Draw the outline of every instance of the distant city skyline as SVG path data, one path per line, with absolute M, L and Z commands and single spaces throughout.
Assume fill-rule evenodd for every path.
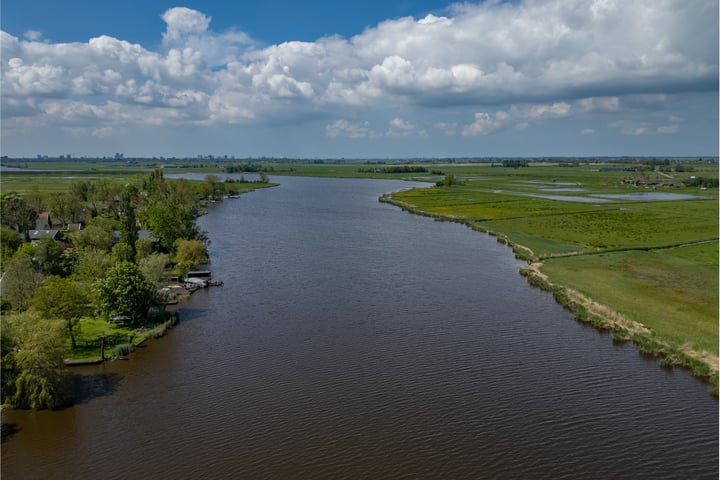
M 2 53 L 0 149 L 3 156 L 33 158 L 39 155 L 84 157 L 194 157 L 198 156 L 378 159 L 397 158 L 631 156 L 685 157 L 718 156 L 718 3 L 714 0 L 656 2 L 652 0 L 563 1 L 535 0 L 448 3 L 439 1 L 342 3 L 271 0 L 267 2 L 191 1 L 179 5 L 161 1 L 108 3 L 85 0 L 20 2 L 3 2 L 0 38 Z

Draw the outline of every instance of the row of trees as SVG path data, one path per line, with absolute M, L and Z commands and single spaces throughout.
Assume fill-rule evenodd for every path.
M 422 166 L 412 165 L 400 165 L 396 166 L 379 167 L 371 168 L 358 168 L 358 172 L 363 173 L 427 173 L 428 169 Z
M 194 266 L 208 261 L 204 237 L 193 221 L 198 216 L 202 187 L 183 180 L 166 180 L 161 171 L 154 171 L 146 178 L 131 184 L 103 182 L 100 187 L 78 181 L 67 194 L 54 195 L 45 199 L 8 194 L 0 198 L 2 254 L 2 315 L 0 327 L 2 354 L 2 394 L 5 405 L 27 408 L 53 408 L 66 404 L 72 397 L 71 381 L 63 362 L 69 349 L 77 349 L 84 319 L 122 317 L 136 327 L 146 322 L 151 306 L 163 303 L 162 293 L 163 280 L 172 274 L 185 273 Z M 27 241 L 27 231 L 34 227 L 38 211 L 49 211 L 52 219 L 63 225 L 84 222 L 84 228 L 74 231 L 64 230 L 58 238 L 46 237 L 34 242 Z M 148 230 L 151 236 L 140 238 L 140 230 Z M 59 203 L 53 199 L 59 196 L 68 201 Z M 74 205 L 64 211 L 59 205 Z

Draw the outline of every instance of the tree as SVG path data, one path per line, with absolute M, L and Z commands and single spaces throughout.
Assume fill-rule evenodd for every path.
M 176 242 L 176 249 L 175 262 L 184 264 L 191 268 L 198 265 L 206 263 L 209 261 L 206 248 L 203 242 L 199 240 L 189 240 L 181 239 Z
M 225 186 L 221 182 L 220 177 L 211 174 L 206 176 L 203 183 L 203 193 L 208 197 L 214 200 L 222 195 Z
M 197 238 L 198 230 L 194 222 L 197 215 L 197 196 L 191 184 L 185 180 L 166 181 L 162 175 L 162 171 L 154 171 L 143 185 L 148 195 L 143 198 L 143 207 L 138 214 L 145 225 L 153 232 L 154 236 L 159 237 L 161 247 L 169 251 L 173 251 L 177 239 L 190 239 Z
M 43 319 L 38 311 L 31 311 L 7 316 L 2 319 L 2 392 L 5 404 L 18 408 L 32 408 L 37 409 L 61 407 L 69 403 L 72 397 L 71 377 L 64 364 L 65 341 L 63 332 L 65 328 L 62 321 Z
M 0 214 L 2 217 L 2 223 L 25 233 L 26 240 L 29 240 L 29 230 L 35 227 L 38 215 L 38 211 L 31 206 L 27 201 L 15 193 L 4 195 L 0 201 Z
M 50 211 L 53 217 L 59 221 L 63 226 L 75 222 L 84 221 L 83 202 L 80 197 L 67 192 L 62 193 L 57 193 L 51 196 L 48 201 Z
M 20 251 L 4 265 L 5 271 L 2 281 L 2 298 L 10 302 L 13 309 L 21 311 L 26 309 L 29 305 L 30 300 L 33 296 L 36 289 L 44 283 L 46 277 L 35 269 L 31 256 Z
M 112 247 L 114 240 L 114 222 L 108 219 L 97 217 L 90 221 L 86 228 L 72 234 L 71 239 L 75 247 L 80 250 L 91 249 L 97 249 L 108 253 Z
M 140 269 L 147 279 L 151 281 L 158 288 L 162 286 L 161 282 L 167 272 L 166 268 L 169 262 L 169 255 L 156 253 L 141 259 L 138 265 Z
M 18 232 L 5 225 L 0 225 L 0 247 L 2 250 L 2 254 L 1 258 L 3 264 L 14 255 L 15 251 L 22 245 L 23 241 Z
M 444 178 L 443 180 L 439 181 L 436 182 L 436 186 L 443 187 L 449 187 L 458 184 L 458 182 L 456 178 L 453 174 L 447 174 Z
M 144 258 L 152 254 L 154 249 L 154 243 L 151 239 L 147 238 L 140 238 L 135 243 L 135 250 L 136 254 L 135 259 L 138 262 Z
M 69 275 L 72 269 L 71 259 L 64 255 L 65 248 L 62 242 L 47 237 L 43 237 L 37 241 L 34 250 L 34 256 L 33 260 L 38 264 L 41 272 L 53 275 L 60 275 L 64 276 Z
M 52 276 L 47 283 L 36 290 L 31 303 L 34 308 L 49 318 L 64 321 L 71 340 L 72 348 L 76 348 L 75 335 L 81 318 L 89 313 L 90 301 L 86 292 L 74 281 L 70 279 Z
M 172 201 L 166 201 L 153 204 L 147 207 L 143 212 L 147 223 L 154 234 L 160 238 L 161 245 L 168 250 L 172 250 L 177 240 L 185 238 L 194 238 L 197 233 L 197 229 L 194 224 L 194 220 L 195 216 L 191 209 L 186 208 Z
M 108 270 L 105 278 L 97 284 L 98 301 L 101 312 L 107 317 L 121 316 L 130 318 L 134 320 L 146 313 L 154 296 L 155 290 L 153 283 L 144 276 L 139 267 L 130 262 L 122 262 L 115 265 Z
M 111 253 L 111 257 L 115 263 L 122 262 L 133 262 L 135 255 L 133 249 L 130 245 L 126 243 L 121 241 L 113 246 Z
M 131 256 L 130 260 L 134 261 L 135 255 L 135 243 L 138 239 L 138 230 L 134 206 L 132 200 L 137 194 L 137 189 L 129 184 L 123 190 L 120 197 L 119 213 L 120 219 L 120 241 L 130 246 L 131 252 Z
M 84 281 L 93 282 L 105 277 L 106 272 L 113 264 L 111 258 L 104 251 L 96 249 L 88 248 L 89 249 L 79 250 L 76 253 L 76 259 L 73 268 L 73 278 L 77 280 Z

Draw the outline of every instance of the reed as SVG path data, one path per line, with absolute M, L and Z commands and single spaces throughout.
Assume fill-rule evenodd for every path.
M 129 343 L 125 343 L 119 344 L 114 346 L 112 350 L 112 357 L 118 357 L 125 356 L 134 351 L 135 349 L 135 344 L 131 342 L 127 342 Z

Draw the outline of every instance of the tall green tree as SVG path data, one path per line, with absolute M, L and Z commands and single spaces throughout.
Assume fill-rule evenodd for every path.
M 120 196 L 119 214 L 120 220 L 120 242 L 129 245 L 132 253 L 131 260 L 135 261 L 135 244 L 138 239 L 138 228 L 133 200 L 138 194 L 137 189 L 131 185 L 126 185 Z
M 71 240 L 75 247 L 80 250 L 93 249 L 100 250 L 104 252 L 109 252 L 113 246 L 114 238 L 114 233 L 115 221 L 101 217 L 97 217 L 92 219 L 84 229 L 71 234 Z
M 223 193 L 224 189 L 224 185 L 221 181 L 219 176 L 213 174 L 209 174 L 204 178 L 203 187 L 203 192 L 205 196 L 213 200 L 221 197 Z
M 61 227 L 71 223 L 84 221 L 84 207 L 83 202 L 79 197 L 68 192 L 60 192 L 54 194 L 48 198 L 48 207 L 52 217 L 61 223 Z
M 32 310 L 25 312 L 2 317 L 2 365 L 3 369 L 2 384 L 3 401 L 7 405 L 18 408 L 30 408 L 37 409 L 61 407 L 69 403 L 72 398 L 72 390 L 71 377 L 63 361 L 65 351 L 64 326 L 62 321 L 44 319 L 39 312 Z
M 162 280 L 166 275 L 169 262 L 169 257 L 167 254 L 153 253 L 139 260 L 138 265 L 140 269 L 148 280 L 149 280 L 158 288 L 162 287 Z
M 89 295 L 77 282 L 68 278 L 54 276 L 49 279 L 47 283 L 36 290 L 30 305 L 40 312 L 47 318 L 61 320 L 65 323 L 71 342 L 72 348 L 76 348 L 76 335 L 79 324 L 81 318 L 91 313 L 91 307 Z
M 14 310 L 22 311 L 27 309 L 36 289 L 44 283 L 46 278 L 43 274 L 37 271 L 30 255 L 17 251 L 19 252 L 4 265 L 5 272 L 3 276 L 1 293 L 3 300 L 9 301 Z
M 72 264 L 69 259 L 65 254 L 65 247 L 63 243 L 48 237 L 44 237 L 35 242 L 34 250 L 34 259 L 41 271 L 51 275 L 60 275 L 65 276 L 70 274 L 72 269 Z
M 15 229 L 25 234 L 26 240 L 29 240 L 29 231 L 35 227 L 38 215 L 38 210 L 33 208 L 24 198 L 13 192 L 2 196 L 0 200 L 0 216 L 2 223 Z
M 174 258 L 175 262 L 184 264 L 191 268 L 201 264 L 205 264 L 209 261 L 207 251 L 205 245 L 202 241 L 194 239 L 191 240 L 181 239 L 176 242 L 176 254 Z
M 105 252 L 98 249 L 89 248 L 76 251 L 75 261 L 73 265 L 73 271 L 72 275 L 74 279 L 85 282 L 94 282 L 104 277 L 107 271 L 113 264 L 111 257 Z
M 0 225 L 0 247 L 2 254 L 0 258 L 2 263 L 3 264 L 12 257 L 19 247 L 22 245 L 23 241 L 19 233 L 6 225 Z
M 194 224 L 195 215 L 191 209 L 186 207 L 171 200 L 167 200 L 148 205 L 143 211 L 144 217 L 147 224 L 155 235 L 159 237 L 161 245 L 169 251 L 173 251 L 176 240 L 187 238 L 194 238 L 197 234 L 197 229 Z
M 151 281 L 147 279 L 136 264 L 129 262 L 122 262 L 115 265 L 108 270 L 105 278 L 97 283 L 97 292 L 100 311 L 107 317 L 122 316 L 129 317 L 134 320 L 144 315 L 147 311 L 155 294 L 155 287 Z

